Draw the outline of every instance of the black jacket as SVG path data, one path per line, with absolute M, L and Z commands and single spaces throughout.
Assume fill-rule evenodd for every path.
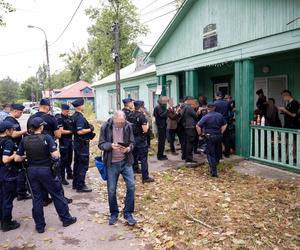
M 101 130 L 100 134 L 99 143 L 98 145 L 99 149 L 103 151 L 103 160 L 105 164 L 107 167 L 111 167 L 112 163 L 112 154 L 113 132 L 113 121 L 111 117 L 110 119 L 101 126 Z M 133 155 L 134 141 L 134 137 L 132 127 L 130 123 L 126 121 L 125 125 L 123 129 L 124 133 L 123 137 L 124 143 L 129 143 L 130 145 L 130 151 L 127 155 L 127 160 L 129 165 L 133 165 L 134 161 Z
M 182 111 L 182 124 L 184 128 L 195 128 L 199 118 L 197 114 L 193 108 L 189 105 L 185 104 Z
M 168 114 L 167 109 L 163 107 L 163 106 L 159 104 L 154 108 L 153 115 L 155 117 L 155 121 L 157 128 L 166 128 L 167 126 L 167 122 Z

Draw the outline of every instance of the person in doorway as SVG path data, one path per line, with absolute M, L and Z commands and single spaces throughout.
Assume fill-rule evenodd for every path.
M 15 125 L 14 130 L 12 135 L 12 139 L 14 143 L 14 147 L 17 149 L 23 137 L 27 132 L 27 130 L 22 130 L 20 124 L 17 120 L 23 115 L 23 111 L 25 108 L 23 105 L 19 104 L 12 104 L 11 107 L 11 111 L 10 115 L 5 118 L 5 121 L 8 121 Z M 30 199 L 31 197 L 32 196 L 28 193 L 27 182 L 26 183 L 25 169 L 21 167 L 20 167 L 20 163 L 16 163 L 19 165 L 18 169 L 17 188 L 17 195 L 18 193 L 17 199 L 18 201 Z
M 266 116 L 267 103 L 267 99 L 262 89 L 260 89 L 256 91 L 257 96 L 258 94 L 258 99 L 256 103 L 256 108 L 260 110 L 263 116 Z
M 217 165 L 218 165 L 221 158 L 220 146 L 222 141 L 222 135 L 226 129 L 227 125 L 225 118 L 220 113 L 215 111 L 216 107 L 214 103 L 209 103 L 207 106 L 208 110 L 208 114 L 201 119 L 197 125 L 197 130 L 199 135 L 205 137 L 207 142 L 207 148 L 206 152 L 210 168 L 210 175 L 213 177 L 218 177 L 217 169 Z
M 109 208 L 110 212 L 109 225 L 113 225 L 117 223 L 119 214 L 116 191 L 120 174 L 122 176 L 126 184 L 126 194 L 124 212 L 124 218 L 129 225 L 135 225 L 137 222 L 133 216 L 135 201 L 135 182 L 133 170 L 134 157 L 133 156 L 134 142 L 135 144 L 133 130 L 131 124 L 126 119 L 125 113 L 122 111 L 116 111 L 112 118 L 111 118 L 101 126 L 101 129 L 98 147 L 104 152 L 103 156 L 103 160 L 106 166 L 107 166 L 108 176 L 107 184 Z
M 283 90 L 281 94 L 282 96 L 283 101 L 287 103 L 288 104 L 284 107 L 278 107 L 279 112 L 283 113 L 284 117 L 284 127 L 286 128 L 295 129 L 299 129 L 300 127 L 300 125 L 297 119 L 296 120 L 296 116 L 300 108 L 299 102 L 293 98 L 293 97 L 290 91 L 288 90 Z
M 76 217 L 72 217 L 69 212 L 68 202 L 64 196 L 61 182 L 58 177 L 51 170 L 52 159 L 58 160 L 59 154 L 57 147 L 52 137 L 48 134 L 42 134 L 45 123 L 41 117 L 36 117 L 31 120 L 30 124 L 30 128 L 32 132 L 30 135 L 23 138 L 20 144 L 15 160 L 21 162 L 27 158 L 28 162 L 28 176 L 32 190 L 33 202 L 33 207 L 32 211 L 37 233 L 44 233 L 46 224 L 45 221 L 43 209 L 43 200 L 42 189 L 46 190 L 50 194 L 55 206 L 58 215 L 63 224 L 64 227 L 69 226 L 77 221 Z
M 157 159 L 160 160 L 168 160 L 167 156 L 165 154 L 164 156 L 165 145 L 167 130 L 167 116 L 168 118 L 167 103 L 168 99 L 165 95 L 159 99 L 158 104 L 154 109 L 153 114 L 154 118 L 155 116 L 155 121 L 158 133 L 158 140 Z
M 266 124 L 267 126 L 278 127 L 282 127 L 281 120 L 280 122 L 278 110 L 276 106 L 275 105 L 275 99 L 273 98 L 268 98 L 266 116 Z
M 214 103 L 215 107 L 215 112 L 220 113 L 223 117 L 228 125 L 229 121 L 229 117 L 231 108 L 230 103 L 226 101 L 223 99 L 224 97 L 222 92 L 219 91 L 215 93 L 215 99 Z M 226 129 L 223 134 L 222 132 L 223 137 L 222 141 L 224 146 L 224 156 L 227 158 L 231 157 L 230 156 L 230 138 L 231 140 L 230 132 L 228 126 L 226 126 Z

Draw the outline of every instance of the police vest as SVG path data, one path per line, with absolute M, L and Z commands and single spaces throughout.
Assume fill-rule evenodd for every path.
M 35 134 L 24 137 L 23 141 L 24 145 L 24 150 L 25 148 L 27 158 L 30 164 L 31 163 L 36 162 L 40 162 L 51 163 L 50 154 L 46 143 L 45 136 L 44 134 Z
M 143 114 L 139 112 L 131 112 L 128 117 L 127 120 L 132 124 L 133 132 L 133 133 L 135 137 L 140 136 L 145 136 L 145 134 L 144 134 L 141 122 L 142 120 Z
M 54 117 L 58 120 L 58 119 L 62 119 L 62 123 L 64 131 L 65 130 L 72 131 L 74 134 L 75 129 L 74 122 L 72 118 L 68 116 L 67 117 L 65 116 L 60 115 L 62 114 L 58 114 Z M 72 134 L 68 134 L 70 135 L 62 135 L 62 138 L 72 138 Z

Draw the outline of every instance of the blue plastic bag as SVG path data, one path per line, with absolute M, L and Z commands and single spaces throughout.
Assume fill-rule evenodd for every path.
M 100 174 L 102 179 L 105 181 L 107 181 L 108 176 L 107 175 L 107 166 L 104 164 L 102 156 L 99 156 L 95 158 L 95 164 Z

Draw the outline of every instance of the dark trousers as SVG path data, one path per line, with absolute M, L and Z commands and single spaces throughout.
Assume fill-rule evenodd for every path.
M 74 141 L 74 157 L 73 178 L 73 187 L 76 189 L 82 189 L 85 184 L 85 180 L 87 169 L 88 171 L 89 163 L 89 142 L 87 141 Z
M 181 131 L 177 129 L 169 129 L 169 138 L 170 148 L 171 152 L 175 152 L 175 150 L 176 152 L 174 143 L 175 141 L 175 136 L 177 135 L 178 138 L 181 145 L 182 147 L 183 141 L 183 135 Z
M 134 213 L 135 199 L 135 186 L 134 175 L 132 166 L 128 164 L 126 160 L 124 160 L 119 162 L 113 163 L 111 167 L 108 167 L 108 179 L 107 181 L 108 197 L 110 213 L 112 215 L 118 216 L 119 212 L 116 193 L 118 180 L 121 174 L 126 184 L 126 194 L 124 212 L 124 216 Z
M 0 220 L 3 222 L 10 222 L 12 219 L 12 217 L 13 201 L 17 194 L 17 177 L 8 172 L 8 171 L 5 166 L 0 166 Z
M 210 172 L 211 176 L 217 176 L 217 165 L 218 165 L 221 158 L 222 151 L 221 153 L 220 151 L 220 147 L 222 140 L 222 135 L 210 135 L 207 139 L 207 157 L 209 164 L 210 168 Z
M 158 131 L 158 145 L 157 158 L 162 158 L 164 154 L 165 145 L 166 137 L 166 128 L 159 128 L 157 129 Z
M 33 207 L 32 212 L 34 221 L 36 225 L 36 229 L 43 229 L 46 225 L 44 216 L 43 205 L 43 199 L 41 191 L 43 188 L 49 192 L 54 203 L 55 208 L 59 217 L 62 222 L 68 222 L 71 220 L 71 216 L 69 212 L 69 208 L 66 200 L 63 194 L 63 190 L 61 182 L 58 177 L 53 177 L 53 176 L 49 167 L 28 167 L 28 175 L 30 183 L 32 188 L 33 196 Z
M 144 180 L 149 178 L 148 165 L 148 147 L 146 139 L 138 137 L 135 138 L 135 143 L 133 152 L 134 160 L 134 164 L 135 168 L 138 167 L 138 163 L 140 160 L 141 164 L 142 178 Z
M 22 196 L 26 195 L 27 191 L 28 191 L 26 178 L 25 174 L 25 170 L 22 170 L 18 172 L 17 181 L 17 194 L 21 196 Z
M 61 178 L 64 179 L 65 179 L 65 174 L 67 173 L 68 176 L 72 176 L 72 170 L 71 166 L 73 157 L 73 143 L 72 139 L 65 138 L 60 140 L 60 146 L 59 146 L 61 158 L 60 157 L 60 162 Z
M 231 134 L 229 128 L 227 127 L 223 134 L 223 138 L 222 141 L 224 145 L 224 154 L 225 156 L 229 156 L 230 154 L 230 150 Z
M 195 128 L 185 128 L 184 131 L 184 140 L 182 154 L 182 159 L 186 160 L 187 161 L 192 161 L 193 159 L 193 153 L 196 137 L 197 139 L 197 132 Z

